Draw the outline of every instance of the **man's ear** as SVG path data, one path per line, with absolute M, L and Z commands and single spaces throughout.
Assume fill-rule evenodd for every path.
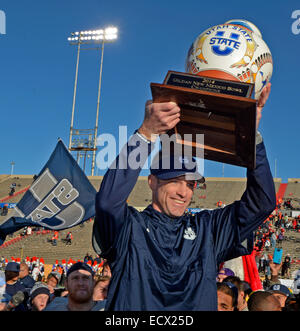
M 157 185 L 157 179 L 154 175 L 150 174 L 148 177 L 148 184 L 151 190 L 154 191 Z

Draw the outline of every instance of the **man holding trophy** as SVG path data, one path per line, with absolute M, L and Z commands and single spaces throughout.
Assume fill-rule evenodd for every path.
M 112 273 L 106 309 L 124 311 L 137 310 L 168 311 L 217 310 L 217 293 L 216 278 L 219 264 L 234 254 L 237 256 L 247 254 L 241 245 L 275 208 L 276 199 L 274 185 L 261 134 L 257 131 L 263 107 L 269 97 L 271 72 L 265 74 L 264 67 L 269 70 L 270 56 L 262 58 L 257 52 L 263 50 L 260 32 L 251 22 L 240 20 L 234 20 L 207 30 L 197 38 L 188 55 L 186 73 L 169 73 L 163 85 L 155 84 L 151 85 L 154 100 L 146 103 L 144 121 L 125 146 L 105 175 L 96 198 L 96 215 L 93 231 L 93 244 L 95 251 L 108 260 Z M 141 168 L 153 149 L 155 140 L 160 135 L 174 132 L 180 135 L 187 128 L 205 135 L 204 153 L 209 158 L 247 167 L 247 187 L 240 200 L 224 207 L 213 210 L 203 210 L 193 215 L 183 214 L 191 201 L 197 183 L 206 181 L 199 172 L 193 155 L 180 155 L 161 152 L 153 159 L 148 180 L 152 195 L 152 202 L 142 213 L 127 204 L 128 197 L 137 181 Z M 131 167 L 133 155 L 139 159 L 140 167 Z M 178 139 L 178 144 L 186 144 L 185 139 Z M 247 118 L 247 128 L 241 128 Z M 257 100 L 250 99 L 253 91 Z M 200 148 L 190 141 L 194 149 Z M 225 61 L 233 62 L 229 67 Z M 240 116 L 239 112 L 248 113 Z M 248 149 L 246 154 L 243 147 Z

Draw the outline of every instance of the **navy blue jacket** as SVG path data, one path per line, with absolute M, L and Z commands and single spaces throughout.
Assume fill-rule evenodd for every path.
M 35 284 L 35 280 L 29 275 L 27 275 L 23 278 L 19 278 L 18 281 L 21 284 L 25 286 L 26 290 L 27 290 L 29 294 L 30 292 L 30 291 Z
M 229 251 L 240 245 L 269 215 L 275 207 L 275 189 L 263 142 L 256 146 L 256 170 L 247 170 L 247 187 L 241 199 L 223 208 L 202 211 L 193 216 L 188 215 L 173 219 L 153 209 L 150 204 L 142 213 L 127 205 L 126 201 L 138 178 L 141 169 L 126 169 L 126 158 L 136 152 L 146 151 L 139 161 L 142 167 L 152 147 L 134 134 L 105 175 L 96 198 L 96 217 L 93 230 L 93 245 L 96 252 L 109 261 L 112 272 L 112 277 L 108 294 L 106 310 L 153 310 L 189 311 L 196 310 L 217 310 L 216 276 L 218 263 L 224 259 Z

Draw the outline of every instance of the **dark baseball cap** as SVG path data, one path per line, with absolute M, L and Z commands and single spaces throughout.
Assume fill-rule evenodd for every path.
M 174 178 L 184 176 L 186 180 L 194 180 L 200 183 L 205 183 L 205 178 L 199 173 L 196 159 L 192 155 L 170 154 L 164 154 L 160 152 L 157 153 L 152 162 L 150 169 L 150 173 L 160 179 L 165 180 Z
M 11 262 L 7 263 L 7 264 L 5 268 L 5 271 L 9 271 L 18 272 L 19 274 L 20 270 L 20 265 L 18 263 L 14 262 Z
M 94 276 L 94 272 L 93 270 L 87 263 L 83 262 L 78 262 L 74 264 L 73 264 L 67 272 L 67 277 L 73 272 L 77 270 L 84 270 L 89 272 L 93 276 Z
M 284 285 L 280 284 L 273 284 L 273 285 L 269 287 L 268 292 L 275 293 L 280 293 L 288 297 L 292 294 L 291 293 L 288 287 Z
M 49 277 L 53 277 L 57 280 L 58 284 L 61 278 L 61 274 L 60 273 L 56 271 L 52 271 L 48 276 Z

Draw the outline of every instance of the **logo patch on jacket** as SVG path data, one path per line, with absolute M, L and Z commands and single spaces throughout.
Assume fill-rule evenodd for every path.
M 194 240 L 196 238 L 196 234 L 195 233 L 191 227 L 187 227 L 185 230 L 183 238 L 184 237 L 186 239 L 190 240 Z

